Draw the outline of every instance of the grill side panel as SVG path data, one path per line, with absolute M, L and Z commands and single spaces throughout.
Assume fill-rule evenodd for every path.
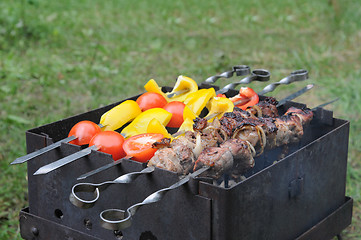
M 335 119 L 335 129 L 318 138 L 280 161 L 259 172 L 230 189 L 224 189 L 204 183 L 200 184 L 200 194 L 213 199 L 213 217 L 212 221 L 213 233 L 213 239 L 221 240 L 230 239 L 294 239 L 324 218 L 344 203 L 345 195 L 348 144 L 349 122 Z

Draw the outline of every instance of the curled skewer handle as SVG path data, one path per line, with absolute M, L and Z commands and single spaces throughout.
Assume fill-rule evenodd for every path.
M 151 173 L 154 171 L 154 167 L 148 167 L 139 172 L 132 172 L 121 176 L 112 181 L 108 181 L 96 184 L 92 183 L 80 183 L 76 184 L 72 187 L 72 191 L 69 198 L 70 202 L 74 205 L 81 208 L 91 208 L 99 198 L 100 194 L 100 192 L 104 190 L 109 186 L 113 184 L 115 184 L 124 183 L 122 184 L 130 183 L 136 179 L 139 175 Z M 82 192 L 93 193 L 93 198 L 88 200 L 81 198 L 78 194 Z
M 188 175 L 184 178 L 169 187 L 159 190 L 153 193 L 146 198 L 140 203 L 135 204 L 130 207 L 125 211 L 120 209 L 109 209 L 105 210 L 100 213 L 101 225 L 104 228 L 111 230 L 119 230 L 127 228 L 131 225 L 132 217 L 140 207 L 146 205 L 160 201 L 168 191 L 175 189 L 188 182 L 190 179 L 195 177 L 208 170 L 210 167 L 204 167 Z
M 237 66 L 233 66 L 231 71 L 224 72 L 218 75 L 212 76 L 206 79 L 203 83 L 207 83 L 210 84 L 214 83 L 220 78 L 230 78 L 232 77 L 234 73 L 238 76 L 242 76 L 250 74 L 250 67 L 246 65 L 235 65 Z
M 308 71 L 303 69 L 300 70 L 292 71 L 290 75 L 284 78 L 278 82 L 267 85 L 262 91 L 257 94 L 259 95 L 263 95 L 266 93 L 274 91 L 277 86 L 284 84 L 288 84 L 292 83 L 296 81 L 302 81 L 308 79 Z
M 241 84 L 248 84 L 252 82 L 253 81 L 260 81 L 264 82 L 269 80 L 270 78 L 270 73 L 268 70 L 260 69 L 256 69 L 252 71 L 251 75 L 237 82 L 231 83 L 227 85 L 221 89 L 216 92 L 218 94 L 222 94 L 227 92 L 231 89 L 236 89 L 234 88 Z

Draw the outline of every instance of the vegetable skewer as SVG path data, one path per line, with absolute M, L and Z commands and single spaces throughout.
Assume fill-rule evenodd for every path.
M 138 105 L 135 101 L 131 100 L 126 100 L 108 111 L 101 116 L 100 122 L 98 125 L 92 122 L 88 121 L 82 121 L 74 125 L 70 131 L 68 137 L 45 147 L 23 156 L 18 158 L 14 160 L 11 164 L 18 164 L 26 162 L 51 150 L 61 146 L 62 143 L 69 143 L 77 145 L 84 145 L 89 144 L 89 142 L 93 136 L 102 131 L 116 130 L 121 127 L 128 122 L 133 120 L 137 116 L 141 113 L 141 111 Z M 126 115 L 122 114 L 127 111 Z
M 140 135 L 134 137 L 126 140 L 118 133 L 113 131 L 106 131 L 95 135 L 89 144 L 89 147 L 68 156 L 46 165 L 39 168 L 33 175 L 37 175 L 46 174 L 59 168 L 76 160 L 80 158 L 88 155 L 94 150 L 98 150 L 112 155 L 114 161 L 118 160 L 119 161 L 124 157 L 128 159 L 132 158 L 136 160 L 141 162 L 146 161 L 153 155 L 156 150 L 151 148 L 152 143 L 159 140 L 163 138 L 163 134 L 143 134 L 140 138 Z

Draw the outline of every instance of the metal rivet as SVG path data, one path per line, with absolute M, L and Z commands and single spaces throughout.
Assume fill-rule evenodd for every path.
M 39 231 L 38 228 L 34 227 L 33 228 L 32 226 L 31 231 L 34 236 L 38 236 L 39 235 Z

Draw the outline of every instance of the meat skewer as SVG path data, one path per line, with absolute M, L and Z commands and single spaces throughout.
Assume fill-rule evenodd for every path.
M 254 166 L 254 161 L 253 157 L 257 154 L 261 154 L 266 145 L 267 139 L 270 144 L 269 149 L 298 141 L 303 134 L 303 125 L 309 123 L 313 115 L 312 110 L 304 110 L 291 107 L 283 116 L 275 118 L 244 118 L 239 115 L 242 114 L 248 115 L 244 110 L 236 109 L 228 115 L 234 114 L 230 117 L 225 114 L 220 120 L 221 124 L 219 130 L 223 127 L 229 129 L 225 141 L 218 146 L 216 143 L 208 147 L 204 147 L 198 157 L 196 153 L 197 144 L 192 150 L 190 145 L 182 145 L 183 149 L 189 147 L 188 152 L 194 151 L 195 157 L 189 158 L 193 163 L 193 159 L 197 159 L 194 163 L 193 171 L 205 166 L 212 166 L 211 175 L 217 178 L 229 169 L 236 166 L 238 172 L 243 172 L 249 168 Z M 180 173 L 184 173 L 183 163 L 190 164 L 177 156 L 176 152 L 177 142 L 165 148 L 159 149 L 153 157 L 148 163 L 148 166 L 153 166 Z M 180 166 L 177 168 L 167 168 L 172 165 Z M 201 136 L 203 132 L 198 132 L 196 136 Z M 206 131 L 207 127 L 198 131 Z M 167 164 L 163 164 L 166 160 Z M 222 120 L 229 119 L 226 121 Z

